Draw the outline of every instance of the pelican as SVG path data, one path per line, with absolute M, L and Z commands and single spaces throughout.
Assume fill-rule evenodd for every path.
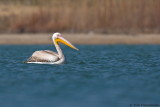
M 52 39 L 58 53 L 48 50 L 45 50 L 35 51 L 30 58 L 26 59 L 28 60 L 24 62 L 28 63 L 32 63 L 45 64 L 61 64 L 65 62 L 65 58 L 59 45 L 59 41 L 60 42 L 76 50 L 80 50 L 73 45 L 67 40 L 62 37 L 61 34 L 62 33 L 57 33 L 59 32 L 53 34 Z

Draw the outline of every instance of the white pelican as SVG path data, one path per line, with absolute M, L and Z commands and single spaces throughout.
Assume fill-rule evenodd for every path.
M 32 55 L 26 62 L 27 63 L 31 63 L 46 64 L 61 64 L 65 62 L 65 58 L 60 47 L 59 46 L 59 42 L 60 42 L 74 49 L 79 50 L 68 41 L 62 37 L 60 33 L 54 33 L 52 37 L 53 41 L 54 44 L 58 53 L 52 52 L 54 51 L 46 50 L 35 51 Z

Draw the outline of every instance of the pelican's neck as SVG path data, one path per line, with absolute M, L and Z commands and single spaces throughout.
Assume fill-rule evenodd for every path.
M 64 56 L 60 47 L 56 42 L 57 41 L 53 40 L 55 46 L 59 56 L 59 58 L 65 57 Z

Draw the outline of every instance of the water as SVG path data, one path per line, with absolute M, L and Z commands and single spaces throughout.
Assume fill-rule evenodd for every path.
M 22 63 L 26 59 L 36 50 L 42 50 L 47 49 L 54 50 L 54 47 L 51 45 L 35 46 L 0 46 L 0 103 L 1 107 L 130 107 L 130 104 L 159 104 L 160 99 L 159 95 L 160 91 L 160 46 L 158 45 L 98 45 L 100 46 L 92 45 L 80 45 L 76 46 L 81 50 L 79 51 L 75 51 L 65 46 L 61 46 L 67 59 L 67 63 L 62 65 L 49 65 L 27 64 Z

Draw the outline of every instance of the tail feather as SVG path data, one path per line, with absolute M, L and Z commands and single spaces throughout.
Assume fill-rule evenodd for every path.
M 33 60 L 31 56 L 30 58 L 29 58 L 25 61 L 24 62 L 24 63 L 33 62 Z

